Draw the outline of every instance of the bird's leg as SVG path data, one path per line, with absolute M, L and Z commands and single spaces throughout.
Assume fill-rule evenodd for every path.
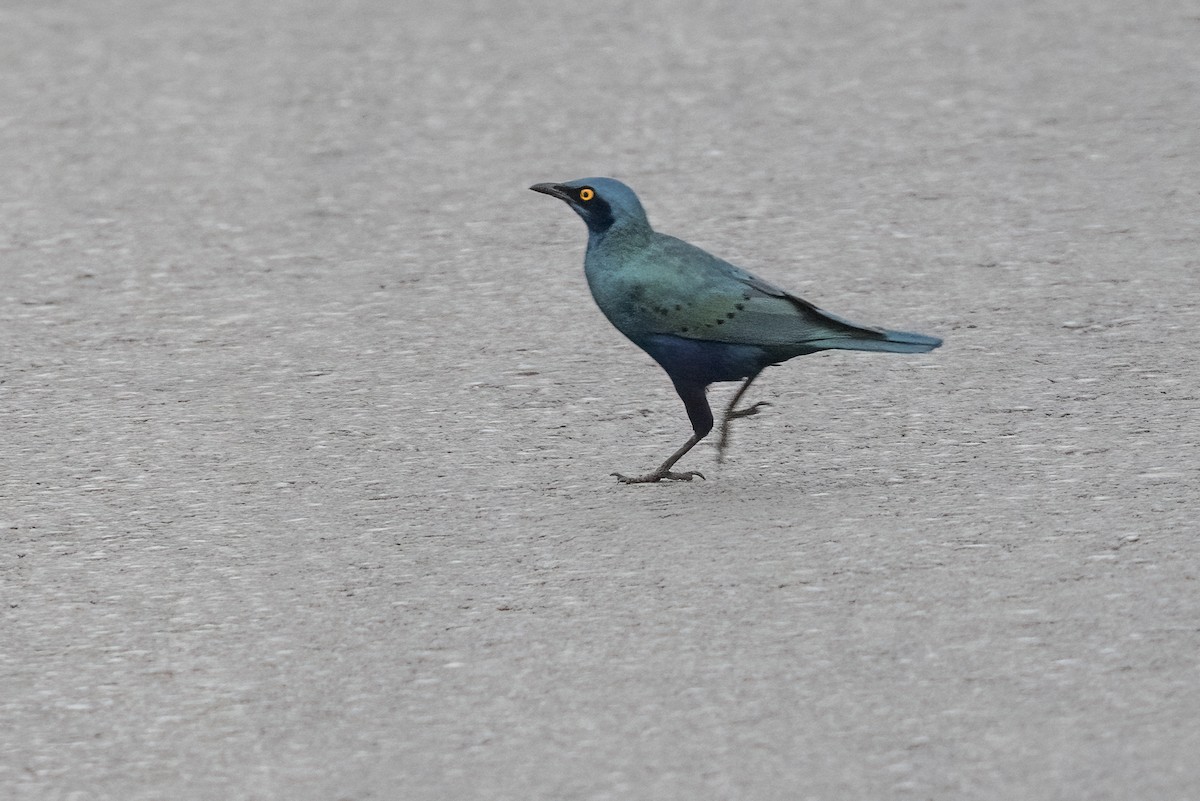
M 705 478 L 699 471 L 673 472 L 669 469 L 700 441 L 708 432 L 696 433 L 673 454 L 655 471 L 646 475 L 631 477 L 614 472 L 612 475 L 616 476 L 620 482 L 625 484 L 648 483 L 658 482 L 664 479 L 686 481 L 691 481 L 694 477 Z
M 729 441 L 730 425 L 732 420 L 757 414 L 763 407 L 771 405 L 766 402 L 758 402 L 748 407 L 741 409 L 734 408 L 756 378 L 757 374 L 749 377 L 740 387 L 734 395 L 726 408 L 722 419 L 720 435 L 717 446 L 717 455 L 718 463 L 723 462 L 723 455 Z

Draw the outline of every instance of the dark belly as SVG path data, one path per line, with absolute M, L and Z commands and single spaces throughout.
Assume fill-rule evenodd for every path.
M 741 380 L 757 374 L 763 369 L 776 361 L 764 348 L 757 346 L 697 340 L 669 335 L 653 335 L 634 341 L 657 361 L 670 376 L 677 381 L 706 385 L 715 382 Z

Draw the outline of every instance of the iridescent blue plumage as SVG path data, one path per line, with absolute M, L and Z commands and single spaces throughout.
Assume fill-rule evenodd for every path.
M 656 471 L 640 477 L 617 476 L 624 483 L 654 482 L 662 479 L 691 480 L 698 472 L 673 473 L 670 468 L 713 428 L 713 417 L 704 392 L 710 383 L 745 380 L 724 413 L 718 454 L 725 450 L 730 420 L 757 413 L 763 402 L 740 410 L 734 408 L 752 381 L 767 366 L 827 348 L 916 354 L 937 348 L 942 340 L 926 335 L 862 326 L 827 312 L 739 268 L 677 238 L 653 231 L 637 195 L 628 187 L 615 179 L 596 177 L 555 184 L 537 184 L 531 189 L 565 200 L 589 227 L 584 271 L 594 299 L 614 326 L 650 355 L 667 372 L 686 407 L 695 434 Z

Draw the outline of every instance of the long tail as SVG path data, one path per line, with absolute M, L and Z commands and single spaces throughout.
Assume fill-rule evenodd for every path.
M 815 323 L 828 334 L 806 340 L 804 344 L 818 349 L 837 349 L 900 353 L 925 353 L 938 347 L 944 342 L 940 338 L 913 332 L 898 331 L 860 325 L 840 316 L 821 309 L 806 301 L 789 295 L 788 299 L 797 306 L 809 323 Z
M 836 336 L 809 343 L 819 348 L 899 353 L 922 353 L 930 351 L 940 346 L 944 340 L 939 338 L 917 333 L 891 330 L 862 328 L 856 326 L 861 332 L 851 336 Z

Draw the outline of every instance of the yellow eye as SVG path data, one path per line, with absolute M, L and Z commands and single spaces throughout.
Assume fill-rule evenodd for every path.
M 579 200 L 586 202 L 591 200 L 595 195 L 594 191 L 590 188 L 585 187 L 580 190 L 579 195 Z

